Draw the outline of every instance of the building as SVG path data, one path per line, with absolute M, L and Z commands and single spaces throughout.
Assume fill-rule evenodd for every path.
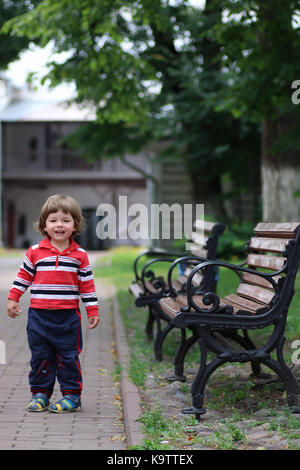
M 127 155 L 126 159 L 137 167 L 155 176 L 159 184 L 155 184 L 140 172 L 127 165 L 117 157 L 109 160 L 100 160 L 91 164 L 73 150 L 58 144 L 61 138 L 76 130 L 83 123 L 94 118 L 93 112 L 75 105 L 67 106 L 48 97 L 44 97 L 27 90 L 19 90 L 16 95 L 14 90 L 3 92 L 5 85 L 2 80 L 2 111 L 0 108 L 1 140 L 2 224 L 2 240 L 5 247 L 25 248 L 41 239 L 33 227 L 42 204 L 52 194 L 65 193 L 75 198 L 79 203 L 87 220 L 86 230 L 79 236 L 78 242 L 87 249 L 100 249 L 119 244 L 150 244 L 149 239 L 132 240 L 125 237 L 129 218 L 128 213 L 118 213 L 118 235 L 115 239 L 101 240 L 97 234 L 97 226 L 101 218 L 97 213 L 97 206 L 104 204 L 110 204 L 118 209 L 120 198 L 126 196 L 128 206 L 139 202 L 148 208 L 152 202 L 190 202 L 188 185 L 180 164 L 169 162 L 152 164 L 152 160 L 155 150 L 146 150 L 138 155 Z M 177 191 L 180 183 L 181 190 Z

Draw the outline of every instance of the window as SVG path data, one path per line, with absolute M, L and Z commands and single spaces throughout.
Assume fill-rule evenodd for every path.
M 29 157 L 30 161 L 36 161 L 37 159 L 37 153 L 38 141 L 36 137 L 31 137 L 29 141 Z

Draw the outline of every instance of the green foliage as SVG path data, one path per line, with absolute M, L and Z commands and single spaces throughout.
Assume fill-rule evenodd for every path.
M 66 52 L 66 58 L 49 62 L 49 71 L 44 78 L 53 86 L 66 82 L 74 82 L 76 89 L 76 101 L 85 106 L 92 106 L 96 113 L 96 122 L 85 125 L 75 135 L 68 137 L 68 144 L 91 160 L 136 152 L 148 142 L 167 137 L 174 143 L 162 156 L 175 155 L 184 160 L 192 179 L 194 201 L 203 203 L 212 198 L 226 219 L 223 198 L 236 198 L 247 180 L 247 191 L 256 191 L 259 162 L 259 127 L 246 115 L 237 120 L 229 111 L 216 109 L 220 103 L 220 91 L 228 88 L 227 78 L 224 74 L 218 55 L 220 48 L 212 31 L 221 22 L 222 10 L 219 5 L 204 10 L 192 7 L 188 0 L 173 1 L 117 0 L 106 1 L 90 0 L 44 0 L 35 9 L 6 23 L 5 30 L 26 38 L 37 37 L 43 46 L 52 41 L 55 52 Z M 235 192 L 224 194 L 220 180 L 225 173 L 233 180 Z M 198 190 L 206 184 L 203 195 Z M 242 178 L 241 173 L 249 177 Z
M 76 87 L 76 101 L 84 106 L 90 106 L 96 111 L 96 122 L 85 126 L 74 136 L 70 136 L 68 143 L 90 159 L 137 152 L 149 142 L 166 138 L 173 143 L 161 154 L 160 158 L 177 157 L 183 160 L 190 175 L 194 201 L 207 204 L 211 214 L 225 221 L 230 220 L 224 201 L 239 202 L 245 192 L 252 194 L 257 211 L 252 217 L 255 221 L 261 218 L 260 207 L 260 162 L 262 125 L 269 124 L 272 136 L 264 140 L 269 158 L 286 148 L 284 157 L 276 161 L 298 165 L 299 138 L 298 133 L 299 123 L 298 108 L 291 101 L 291 83 L 300 76 L 299 0 L 239 0 L 208 0 L 204 8 L 192 7 L 188 0 L 167 1 L 133 0 L 43 0 L 43 2 L 13 2 L 12 5 L 28 5 L 29 12 L 19 15 L 23 11 L 12 11 L 9 16 L 18 15 L 6 24 L 2 30 L 6 37 L 28 41 L 34 39 L 45 45 L 52 40 L 55 52 L 66 52 L 65 58 L 50 62 L 49 71 L 44 78 L 53 86 L 66 82 L 73 82 Z M 234 216 L 236 220 L 245 220 L 241 211 Z M 223 183 L 227 178 L 230 182 L 229 190 Z
M 13 36 L 8 32 L 1 31 L 3 24 L 12 18 L 30 11 L 36 5 L 41 1 L 39 0 L 22 0 L 12 1 L 0 0 L 0 70 L 4 70 L 12 61 L 16 60 L 21 52 L 29 46 L 29 42 L 35 40 L 32 35 L 30 39 L 22 36 L 17 35 Z
M 128 371 L 131 379 L 133 383 L 140 387 L 144 386 L 147 375 L 145 366 L 145 362 L 142 357 L 141 355 L 135 355 L 135 356 L 131 358 Z
M 232 422 L 232 420 L 226 420 L 219 430 L 214 432 L 215 438 L 215 442 L 218 448 L 222 450 L 229 450 L 234 448 L 235 443 L 242 441 L 242 442 L 246 441 L 246 437 L 244 431 L 239 428 L 236 423 Z
M 244 259 L 246 251 L 245 250 L 247 243 L 250 239 L 253 234 L 253 224 L 245 223 L 237 223 L 230 225 L 230 229 L 227 229 L 224 235 L 219 239 L 218 248 L 218 258 L 230 260 L 234 259 Z
M 246 114 L 262 121 L 267 118 L 273 118 L 286 113 L 298 114 L 296 108 L 291 101 L 291 84 L 300 75 L 299 48 L 300 44 L 299 29 L 299 2 L 292 0 L 270 0 L 263 2 L 252 0 L 226 0 L 223 4 L 227 12 L 227 21 L 216 24 L 211 34 L 215 35 L 219 44 L 222 45 L 222 53 L 220 59 L 228 79 L 230 86 L 222 90 L 223 102 L 220 102 L 222 109 L 230 109 L 237 117 Z M 219 2 L 213 0 L 212 5 Z

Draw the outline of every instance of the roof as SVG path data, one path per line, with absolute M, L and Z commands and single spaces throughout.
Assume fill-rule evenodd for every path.
M 62 103 L 56 103 L 44 101 L 22 101 L 10 104 L 0 112 L 0 120 L 13 122 L 20 121 L 87 121 L 95 119 L 95 114 L 93 111 L 86 109 L 81 109 L 74 104 L 68 106 Z
M 41 93 L 37 92 L 20 90 L 16 95 L 11 97 L 11 101 L 1 108 L 0 106 L 0 120 L 5 122 L 48 121 L 89 121 L 95 119 L 95 111 L 91 108 L 80 106 L 75 103 L 69 104 L 59 96 L 50 93 Z

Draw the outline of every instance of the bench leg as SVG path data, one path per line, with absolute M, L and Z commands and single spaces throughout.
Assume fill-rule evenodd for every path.
M 155 351 L 155 356 L 156 360 L 161 361 L 163 357 L 163 343 L 168 333 L 173 329 L 174 329 L 174 326 L 169 323 L 162 331 L 161 329 L 161 325 L 158 329 L 154 347 Z M 160 320 L 158 319 L 159 324 L 160 324 Z
M 257 349 L 255 345 L 249 336 L 247 330 L 243 330 L 243 337 L 239 335 L 236 331 L 232 337 L 232 338 L 247 350 L 253 350 Z M 263 374 L 261 370 L 261 363 L 257 361 L 251 361 L 252 372 L 252 376 L 258 378 L 267 378 L 271 376 L 268 374 Z
M 234 341 L 240 345 L 246 350 L 253 350 L 257 349 L 256 345 L 253 342 L 249 336 L 247 330 L 243 330 L 243 336 L 239 335 L 236 330 L 223 330 L 219 332 L 217 339 L 222 343 L 222 339 L 224 338 L 225 344 L 226 347 L 226 337 Z M 265 379 L 270 377 L 270 374 L 262 373 L 261 368 L 261 361 L 251 361 L 252 374 L 251 375 L 252 377 Z M 217 335 L 214 331 L 213 336 Z
M 148 314 L 148 318 L 145 331 L 147 336 L 148 340 L 152 340 L 153 338 L 153 326 L 155 319 L 155 317 L 152 311 L 152 309 L 150 305 L 148 305 L 149 312 Z
M 211 375 L 215 370 L 226 362 L 226 359 L 216 358 L 212 360 L 209 364 L 206 363 L 207 359 L 207 348 L 204 341 L 201 337 L 197 340 L 200 348 L 200 365 L 197 373 L 192 384 L 191 392 L 192 394 L 192 402 L 193 406 L 189 408 L 184 408 L 182 411 L 183 414 L 194 414 L 197 420 L 200 420 L 202 414 L 206 414 L 206 410 L 203 406 L 205 391 L 205 387 L 208 380 Z
M 262 361 L 265 365 L 272 369 L 281 379 L 285 387 L 287 394 L 287 403 L 293 413 L 300 413 L 299 398 L 300 391 L 300 387 L 297 379 L 290 368 L 286 363 L 283 356 L 283 348 L 286 338 L 282 335 L 277 344 L 277 361 L 271 358 L 267 358 Z
M 174 375 L 165 378 L 170 382 L 178 381 L 185 382 L 186 378 L 184 374 L 184 363 L 185 357 L 188 351 L 196 342 L 198 338 L 197 332 L 193 331 L 193 335 L 190 338 L 186 339 L 186 329 L 182 327 L 181 332 L 181 341 L 179 346 L 176 352 L 174 360 L 174 367 L 175 365 Z

